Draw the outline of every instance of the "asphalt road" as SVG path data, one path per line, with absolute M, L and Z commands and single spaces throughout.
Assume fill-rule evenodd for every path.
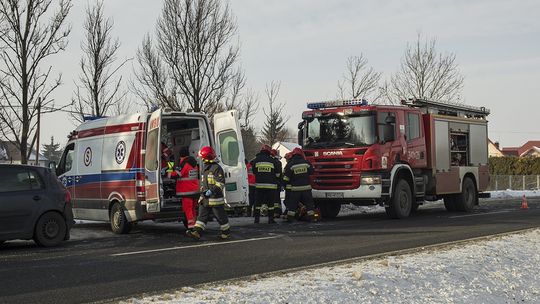
M 496 201 L 483 203 L 472 213 L 467 214 L 446 212 L 440 204 L 423 207 L 408 220 L 389 220 L 384 213 L 340 215 L 337 219 L 313 224 L 302 223 L 269 225 L 253 225 L 246 219 L 232 219 L 234 239 L 224 242 L 217 240 L 217 230 L 210 231 L 203 242 L 195 242 L 183 237 L 184 230 L 180 224 L 139 224 L 130 235 L 115 235 L 108 231 L 108 224 L 94 223 L 78 224 L 72 231 L 72 240 L 57 248 L 47 249 L 37 247 L 31 242 L 8 242 L 0 247 L 0 303 L 70 303 L 102 301 L 159 292 L 196 284 L 297 267 L 458 240 L 540 226 L 540 200 L 531 200 L 529 204 L 530 210 L 519 210 L 519 201 Z M 217 229 L 217 224 L 211 222 L 210 229 Z

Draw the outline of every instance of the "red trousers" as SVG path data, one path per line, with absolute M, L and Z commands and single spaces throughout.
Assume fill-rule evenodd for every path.
M 197 212 L 197 201 L 195 198 L 185 197 L 183 198 L 182 199 L 182 207 L 187 221 L 188 229 L 194 228 L 196 222 Z

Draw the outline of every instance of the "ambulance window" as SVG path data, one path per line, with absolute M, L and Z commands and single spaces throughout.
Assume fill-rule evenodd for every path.
M 74 152 L 75 154 L 74 148 L 75 146 L 73 142 L 72 144 L 68 145 L 65 150 L 58 166 L 56 174 L 59 176 L 65 173 L 70 171 L 72 168 L 74 157 Z
M 230 131 L 226 131 L 219 134 L 219 139 L 221 155 L 221 159 L 223 163 L 228 166 L 237 166 L 240 152 L 239 147 L 237 136 L 235 131 L 231 130 Z
M 420 124 L 419 115 L 415 113 L 407 113 L 406 117 L 407 117 L 406 133 L 407 139 L 408 140 L 412 140 L 420 137 Z
M 157 145 L 159 141 L 158 137 L 158 133 L 159 129 L 154 129 L 148 133 L 146 147 L 146 156 L 145 167 L 150 171 L 154 171 L 158 169 L 157 146 Z

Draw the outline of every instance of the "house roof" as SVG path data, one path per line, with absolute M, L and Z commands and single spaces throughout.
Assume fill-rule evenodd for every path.
M 521 156 L 525 154 L 527 152 L 534 148 L 540 148 L 540 141 L 534 140 L 536 141 L 529 141 L 519 147 L 506 147 L 501 149 L 502 153 L 508 156 Z
M 19 161 L 21 160 L 19 148 L 13 143 L 8 141 L 0 141 L 0 161 L 4 160 L 5 161 Z M 28 160 L 29 161 L 35 161 L 36 157 L 35 149 L 33 149 L 31 154 Z M 48 159 L 43 156 L 40 152 L 39 156 L 39 160 L 42 161 L 48 161 Z

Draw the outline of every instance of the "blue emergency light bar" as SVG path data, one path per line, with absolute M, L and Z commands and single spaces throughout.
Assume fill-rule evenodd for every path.
M 366 100 L 362 99 L 363 100 L 340 100 L 330 101 L 318 102 L 308 103 L 307 105 L 308 109 L 317 110 L 315 109 L 332 108 L 338 107 L 357 106 L 364 106 L 369 104 Z

